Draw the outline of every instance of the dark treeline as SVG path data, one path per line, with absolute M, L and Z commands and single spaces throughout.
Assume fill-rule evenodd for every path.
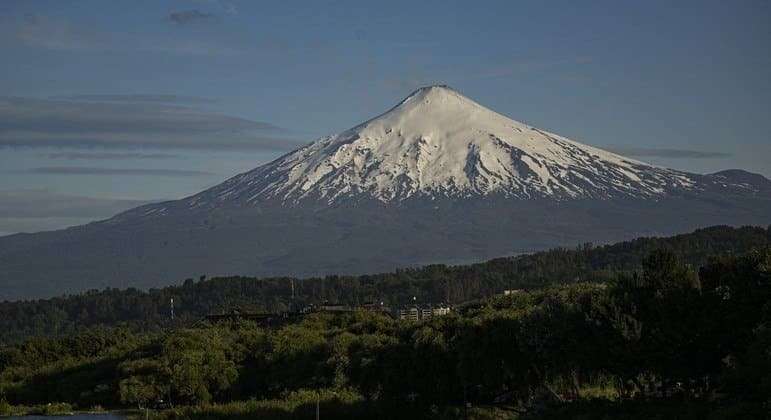
M 434 265 L 382 274 L 354 276 L 334 276 L 307 279 L 239 277 L 187 280 L 181 285 L 143 291 L 137 289 L 92 291 L 77 295 L 42 300 L 0 303 L 0 343 L 11 343 L 33 336 L 58 336 L 77 333 L 83 327 L 125 325 L 140 331 L 152 331 L 170 325 L 170 299 L 175 299 L 176 325 L 189 325 L 206 315 L 235 309 L 265 312 L 283 312 L 326 301 L 354 305 L 366 302 L 382 302 L 390 306 L 399 306 L 411 301 L 414 296 L 421 302 L 446 302 L 455 304 L 488 297 L 507 289 L 531 289 L 553 284 L 566 284 L 580 282 L 604 282 L 619 274 L 639 270 L 642 258 L 653 250 L 666 249 L 671 251 L 687 264 L 697 268 L 703 265 L 711 255 L 738 254 L 771 244 L 771 229 L 753 227 L 735 228 L 719 226 L 667 238 L 643 238 L 617 244 L 595 247 L 587 244 L 574 249 L 558 249 L 522 256 L 496 259 L 483 263 L 458 266 Z M 296 298 L 292 301 L 292 282 L 295 287 Z
M 655 250 L 642 259 L 640 271 L 614 274 L 605 284 L 580 283 L 552 286 L 486 299 L 452 314 L 417 323 L 396 320 L 379 313 L 361 311 L 347 314 L 315 313 L 297 322 L 270 331 L 246 322 L 196 326 L 141 333 L 125 328 L 96 328 L 66 337 L 32 339 L 0 349 L 0 399 L 7 405 L 30 405 L 56 401 L 86 408 L 96 404 L 108 406 L 146 406 L 162 399 L 179 407 L 161 416 L 191 418 L 310 418 L 317 393 L 329 418 L 462 417 L 458 407 L 494 407 L 524 418 L 650 418 L 655 412 L 656 418 L 764 418 L 771 406 L 771 249 L 765 248 L 743 254 L 712 257 L 697 271 L 670 250 Z

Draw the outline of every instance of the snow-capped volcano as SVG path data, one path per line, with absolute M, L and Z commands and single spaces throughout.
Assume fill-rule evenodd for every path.
M 322 139 L 188 198 L 137 207 L 107 220 L 58 231 L 0 237 L 0 299 L 43 296 L 103 287 L 156 287 L 203 274 L 216 275 L 304 276 L 379 272 L 422 264 L 470 262 L 557 246 L 571 246 L 585 242 L 604 243 L 648 235 L 670 234 L 717 224 L 771 224 L 771 180 L 736 169 L 703 176 L 660 168 L 591 147 L 510 119 L 480 105 L 447 87 L 433 86 L 418 90 L 386 113 L 339 134 Z
M 648 197 L 663 194 L 675 188 L 687 188 L 695 184 L 688 174 L 656 167 L 577 142 L 513 120 L 484 107 L 447 86 L 432 86 L 419 89 L 385 113 L 339 134 L 322 138 L 261 167 L 237 176 L 214 188 L 190 199 L 192 205 L 215 201 L 257 202 L 270 199 L 292 204 L 310 197 L 330 202 L 357 197 L 367 197 L 386 202 L 414 197 L 466 197 L 495 194 L 519 198 L 553 197 L 558 199 L 583 198 Z

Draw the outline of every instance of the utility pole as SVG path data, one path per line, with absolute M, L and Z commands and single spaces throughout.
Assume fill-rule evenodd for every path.
M 170 315 L 172 322 L 174 319 L 174 301 L 172 297 L 170 300 Z
M 321 392 L 317 391 L 316 410 L 316 420 L 320 420 L 320 393 Z
M 297 312 L 299 311 L 295 302 L 295 287 L 294 278 L 290 279 L 291 289 L 291 298 L 290 311 L 293 312 Z

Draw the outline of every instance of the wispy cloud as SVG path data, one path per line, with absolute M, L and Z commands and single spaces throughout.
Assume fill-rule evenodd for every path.
M 724 152 L 691 150 L 685 149 L 655 148 L 625 147 L 621 146 L 610 146 L 605 149 L 623 155 L 637 157 L 650 157 L 694 159 L 708 159 L 727 158 L 732 156 L 732 154 Z
M 99 198 L 77 195 L 62 194 L 43 189 L 29 189 L 25 190 L 0 190 L 0 217 L 29 218 L 68 217 L 98 217 L 113 214 L 131 208 L 148 203 L 148 200 L 139 200 L 104 198 Z
M 51 159 L 84 160 L 144 160 L 169 159 L 178 158 L 178 155 L 162 153 L 121 152 L 95 152 L 91 153 L 83 152 L 58 152 L 54 153 L 42 154 L 39 156 Z
M 115 148 L 152 148 L 218 150 L 251 150 L 284 151 L 297 147 L 300 143 L 286 137 L 286 131 L 270 123 L 213 113 L 180 106 L 151 103 L 103 103 L 60 101 L 0 96 L 0 146 L 85 148 L 92 147 Z
M 76 101 L 99 102 L 116 102 L 139 103 L 187 104 L 205 104 L 216 103 L 214 99 L 200 97 L 168 94 L 81 94 L 79 95 L 66 95 L 54 96 L 49 99 L 56 100 Z
M 206 171 L 169 169 L 139 168 L 114 168 L 92 167 L 49 166 L 48 166 L 46 167 L 37 167 L 22 171 L 23 173 L 38 174 L 73 175 L 127 175 L 150 176 L 169 176 L 178 177 L 201 176 L 210 176 L 215 174 Z
M 221 6 L 224 10 L 226 14 L 233 15 L 239 14 L 238 13 L 238 9 L 232 2 L 221 0 L 219 2 Z
M 108 41 L 106 36 L 86 27 L 74 25 L 66 20 L 54 18 L 33 14 L 26 14 L 16 26 L 15 36 L 19 41 L 28 46 L 64 51 L 79 51 L 99 49 L 103 49 Z
M 31 232 L 54 229 L 83 224 L 95 220 L 106 218 L 121 212 L 151 202 L 144 200 L 139 200 L 108 198 L 100 198 L 58 193 L 47 190 L 0 190 L 0 235 L 21 232 Z
M 171 12 L 167 17 L 168 21 L 178 25 L 184 25 L 193 23 L 197 23 L 210 20 L 216 16 L 213 13 L 203 12 L 197 9 L 191 9 L 193 10 L 175 11 Z
M 187 33 L 187 31 L 164 34 L 124 33 L 100 29 L 99 25 L 92 22 L 87 24 L 71 21 L 65 18 L 33 14 L 29 14 L 19 18 L 9 18 L 0 29 L 0 40 L 3 44 L 20 45 L 27 47 L 66 52 L 150 52 L 176 55 L 227 56 L 238 55 L 245 52 L 231 43 L 220 42 L 215 38 Z M 180 13 L 173 18 L 181 25 L 196 20 L 206 19 L 201 16 Z M 205 12 L 198 12 L 205 16 Z

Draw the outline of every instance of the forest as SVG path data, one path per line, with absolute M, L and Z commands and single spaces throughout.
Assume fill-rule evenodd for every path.
M 379 296 L 394 305 L 414 294 L 427 301 L 450 297 L 462 302 L 451 314 L 419 322 L 400 320 L 383 313 L 360 310 L 348 313 L 315 312 L 276 328 L 266 328 L 249 321 L 207 322 L 199 316 L 235 305 L 274 310 L 293 305 L 286 288 L 287 279 L 221 279 L 189 281 L 180 286 L 146 292 L 110 290 L 42 301 L 3 303 L 3 316 L 26 313 L 26 321 L 9 324 L 8 342 L 0 348 L 0 414 L 18 413 L 47 404 L 84 411 L 93 408 L 152 408 L 153 418 L 223 419 L 227 418 L 312 419 L 317 407 L 326 418 L 629 418 L 683 418 L 716 419 L 765 418 L 771 408 L 771 252 L 768 229 L 716 227 L 673 238 L 639 240 L 610 246 L 560 250 L 460 267 L 435 266 L 377 276 L 337 277 L 297 281 L 296 297 L 304 303 L 320 300 L 355 301 Z M 176 320 L 164 320 L 170 295 L 181 302 Z M 44 326 L 58 310 L 60 327 Z M 506 296 L 500 290 L 518 288 Z M 40 327 L 46 334 L 31 336 Z
M 104 326 L 123 326 L 133 331 L 157 331 L 174 326 L 191 325 L 207 315 L 228 312 L 234 310 L 277 313 L 296 311 L 309 305 L 330 302 L 351 305 L 376 302 L 395 308 L 411 302 L 461 304 L 491 297 L 505 290 L 518 289 L 531 290 L 554 284 L 605 283 L 624 273 L 628 274 L 640 269 L 642 259 L 652 251 L 662 249 L 671 251 L 686 264 L 698 269 L 713 255 L 736 254 L 771 245 L 771 228 L 716 226 L 677 236 L 658 238 L 642 238 L 611 245 L 595 246 L 585 244 L 574 249 L 557 249 L 525 255 L 496 259 L 482 263 L 456 266 L 438 265 L 399 270 L 390 273 L 355 276 L 332 276 L 304 279 L 235 277 L 186 279 L 180 285 L 148 290 L 126 289 L 93 290 L 80 294 L 32 301 L 0 302 L 0 345 L 15 343 L 29 337 L 55 337 L 75 334 L 84 328 Z M 170 318 L 170 302 L 173 298 L 176 316 L 173 323 Z

